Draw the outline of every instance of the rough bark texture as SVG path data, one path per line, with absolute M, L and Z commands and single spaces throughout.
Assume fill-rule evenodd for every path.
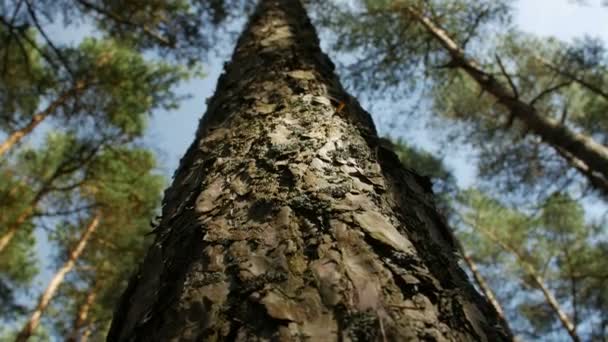
M 239 341 L 298 340 L 321 341 L 405 341 L 409 340 L 498 341 L 509 339 L 492 308 L 476 293 L 457 264 L 452 237 L 433 206 L 428 184 L 414 173 L 403 168 L 395 154 L 380 145 L 371 118 L 345 92 L 333 72 L 333 63 L 320 51 L 317 36 L 298 0 L 262 0 L 241 38 L 196 135 L 196 140 L 183 158 L 171 188 L 166 192 L 161 221 L 156 231 L 156 239 L 137 275 L 132 279 L 116 312 L 107 341 L 213 341 L 218 340 Z

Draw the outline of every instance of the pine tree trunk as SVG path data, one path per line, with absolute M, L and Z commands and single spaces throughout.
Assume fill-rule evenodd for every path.
M 0 157 L 2 156 L 15 145 L 28 135 L 41 123 L 48 117 L 54 114 L 58 108 L 66 104 L 69 99 L 77 95 L 85 88 L 85 83 L 82 81 L 78 81 L 74 86 L 74 87 L 60 95 L 45 109 L 33 115 L 29 122 L 25 126 L 10 133 L 8 137 L 0 145 Z
M 89 314 L 97 297 L 98 292 L 99 288 L 97 282 L 90 287 L 83 300 L 80 304 L 77 311 L 73 322 L 72 331 L 66 340 L 68 342 L 85 342 L 89 337 L 91 332 L 89 318 Z
M 517 342 L 519 341 L 513 333 L 501 304 L 500 303 L 494 292 L 481 273 L 477 266 L 477 264 L 470 255 L 467 254 L 464 249 L 461 245 L 459 241 L 456 242 L 460 245 L 460 253 L 464 261 L 471 273 L 475 282 L 487 300 L 494 309 L 498 315 L 500 319 L 504 322 L 504 325 L 508 332 L 513 338 L 512 342 Z
M 20 342 L 27 341 L 39 324 L 42 315 L 48 306 L 52 298 L 68 273 L 72 270 L 87 244 L 89 239 L 99 225 L 100 218 L 100 214 L 97 213 L 85 229 L 80 238 L 69 254 L 68 259 L 60 269 L 55 274 L 52 278 L 47 287 L 40 297 L 37 305 L 30 317 L 21 330 L 15 341 Z
M 450 37 L 449 33 L 414 7 L 409 5 L 403 5 L 396 1 L 394 7 L 396 11 L 403 10 L 407 16 L 420 23 L 431 36 L 445 49 L 452 59 L 450 65 L 459 68 L 469 75 L 481 88 L 496 98 L 497 102 L 507 108 L 512 118 L 517 119 L 524 123 L 528 129 L 545 143 L 550 146 L 574 168 L 587 178 L 591 186 L 608 197 L 608 147 L 597 142 L 590 136 L 572 130 L 558 121 L 540 114 L 533 105 L 522 100 L 489 73 L 483 70 L 482 66 L 474 60 L 467 57 L 462 47 Z
M 0 238 L 0 253 L 2 253 L 13 239 L 20 228 L 31 216 L 35 208 L 30 206 L 18 216 L 14 223 L 10 225 Z
M 578 335 L 576 326 L 569 317 L 551 291 L 541 274 L 535 267 L 526 260 L 527 258 L 516 248 L 502 241 L 490 231 L 479 227 L 479 231 L 504 250 L 514 255 L 525 272 L 533 282 L 536 288 L 540 290 L 545 298 L 545 300 L 551 309 L 558 318 L 562 326 L 570 336 L 573 342 L 580 342 L 581 340 L 580 336 Z
M 108 341 L 226 340 L 231 341 L 305 340 L 316 341 L 406 341 L 410 340 L 501 341 L 510 339 L 496 313 L 472 287 L 457 263 L 451 234 L 435 211 L 429 190 L 422 178 L 402 167 L 396 155 L 381 144 L 369 115 L 344 91 L 333 72 L 333 63 L 320 51 L 317 36 L 299 0 L 262 0 L 240 39 L 197 132 L 196 139 L 183 158 L 171 188 L 166 192 L 162 217 L 155 240 L 136 277 L 132 279 L 115 313 Z
M 34 214 L 38 205 L 42 199 L 48 192 L 46 187 L 43 187 L 43 189 L 37 192 L 34 198 L 30 202 L 28 206 L 21 212 L 17 218 L 3 233 L 0 237 L 0 255 L 5 250 L 17 233 L 24 223 L 28 221 Z

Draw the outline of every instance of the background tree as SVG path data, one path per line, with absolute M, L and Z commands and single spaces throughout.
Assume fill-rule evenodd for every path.
M 18 340 L 27 340 L 35 330 L 59 290 L 63 287 L 77 289 L 86 288 L 88 282 L 94 280 L 101 300 L 107 300 L 107 296 L 116 300 L 117 291 L 128 277 L 128 272 L 132 270 L 133 264 L 123 264 L 125 260 L 135 259 L 144 249 L 144 232 L 149 229 L 149 218 L 155 211 L 163 179 L 153 173 L 155 162 L 149 151 L 138 149 L 129 149 L 122 147 L 106 147 L 91 161 L 85 177 L 76 189 L 70 195 L 77 198 L 72 200 L 87 209 L 75 211 L 76 215 L 66 215 L 58 223 L 53 235 L 59 245 L 57 270 L 46 289 L 40 296 L 38 304 L 21 330 Z M 96 302 L 90 304 L 97 308 L 81 323 L 76 332 L 81 329 L 91 324 L 91 333 L 103 334 L 109 320 L 111 309 Z M 52 321 L 59 322 L 66 319 L 65 306 Z M 119 265 L 112 265 L 112 259 L 120 258 Z M 62 304 L 75 305 L 72 298 Z M 72 331 L 62 332 L 67 339 Z M 75 268 L 85 268 L 74 275 Z M 96 329 L 92 329 L 95 325 L 99 325 Z
M 19 233 L 15 236 L 14 241 L 4 252 L 0 261 L 0 306 L 0 316 L 9 319 L 14 319 L 24 312 L 24 308 L 16 301 L 15 292 L 27 288 L 38 269 L 33 249 L 34 244 L 33 231 L 33 223 L 29 220 L 25 220 L 19 227 Z M 17 213 L 21 212 L 25 203 L 19 200 L 20 196 L 32 196 L 28 194 L 29 188 L 23 184 L 8 170 L 3 170 L 4 174 L 0 178 L 0 233 L 4 234 L 7 227 L 15 222 Z
M 565 329 L 573 340 L 592 340 L 605 338 L 605 279 L 602 260 L 590 260 L 590 256 L 605 253 L 605 239 L 599 225 L 585 224 L 582 207 L 567 196 L 557 193 L 547 199 L 535 214 L 525 214 L 504 205 L 476 191 L 471 190 L 463 193 L 460 200 L 465 206 L 461 222 L 464 226 L 460 235 L 477 261 L 486 271 L 487 277 L 492 279 L 502 303 L 509 303 L 513 311 L 509 310 L 512 322 L 518 322 L 518 333 L 528 338 L 555 338 Z M 594 298 L 593 302 L 582 298 Z
M 19 110 L 4 113 L 8 128 L 7 137 L 0 147 L 0 155 L 4 153 L 29 134 L 40 124 L 49 118 L 55 119 L 59 127 L 69 127 L 74 131 L 79 130 L 122 131 L 125 135 L 137 136 L 143 133 L 146 115 L 160 107 L 173 108 L 177 99 L 172 90 L 173 86 L 187 75 L 182 68 L 170 66 L 168 63 L 147 61 L 138 53 L 130 48 L 112 41 L 101 41 L 93 39 L 85 39 L 76 49 L 65 51 L 63 56 L 70 62 L 73 81 L 68 83 L 54 79 L 48 80 L 49 86 L 37 100 L 48 105 L 28 107 L 25 111 Z M 18 89 L 12 89 L 11 100 L 17 95 Z M 20 110 L 23 106 L 6 106 Z M 30 84 L 29 87 L 39 87 L 39 84 Z M 6 87 L 12 86 L 9 82 Z
M 3 191 L 0 222 L 0 273 L 3 305 L 2 326 L 23 314 L 23 301 L 15 298 L 34 294 L 26 289 L 35 274 L 35 234 L 46 235 L 61 220 L 74 220 L 73 216 L 91 208 L 82 201 L 82 185 L 91 178 L 92 160 L 97 160 L 101 151 L 131 143 L 143 134 L 148 116 L 156 109 L 173 109 L 179 99 L 173 91 L 175 85 L 198 72 L 192 62 L 194 56 L 199 60 L 213 38 L 211 27 L 230 15 L 230 9 L 241 5 L 229 1 L 201 2 L 178 1 L 173 3 L 85 1 L 71 2 L 15 0 L 2 2 L 0 12 L 0 128 L 6 135 L 0 134 L 0 148 Z M 53 33 L 59 23 L 68 29 L 85 31 L 96 30 L 95 37 L 80 37 L 74 41 L 68 41 Z M 51 129 L 48 139 L 44 140 L 35 131 L 45 134 Z M 26 145 L 18 148 L 25 138 Z

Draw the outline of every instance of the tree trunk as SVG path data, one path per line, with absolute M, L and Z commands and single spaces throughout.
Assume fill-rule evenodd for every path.
M 448 33 L 431 19 L 412 6 L 408 5 L 403 6 L 395 1 L 395 9 L 405 11 L 408 16 L 422 25 L 425 29 L 448 53 L 452 59 L 451 65 L 461 69 L 474 79 L 481 89 L 493 95 L 500 104 L 507 108 L 511 116 L 523 122 L 529 130 L 539 137 L 547 144 L 552 147 L 573 167 L 589 180 L 590 184 L 604 195 L 608 196 L 608 147 L 596 142 L 591 137 L 571 130 L 557 120 L 540 115 L 532 103 L 528 103 L 520 99 L 494 77 L 488 73 L 474 60 L 467 57 L 464 50 L 452 39 Z M 572 158 L 565 158 L 564 153 L 568 154 Z
M 68 342 L 86 342 L 91 332 L 89 318 L 89 314 L 92 307 L 97 297 L 99 283 L 95 282 L 89 289 L 81 304 L 79 306 L 75 317 L 73 322 L 72 331 L 66 340 Z
M 522 254 L 514 247 L 502 241 L 496 236 L 488 230 L 478 227 L 480 232 L 489 238 L 493 242 L 499 246 L 504 250 L 514 255 L 521 265 L 525 272 L 533 281 L 536 286 L 542 293 L 547 303 L 551 308 L 568 334 L 574 342 L 580 342 L 581 338 L 576 331 L 576 327 L 570 319 L 550 290 L 542 276 L 533 265 L 530 264 Z
M 477 266 L 477 264 L 469 254 L 465 251 L 464 247 L 460 241 L 456 240 L 457 245 L 459 249 L 460 254 L 471 273 L 475 282 L 490 304 L 491 304 L 501 320 L 504 322 L 505 326 L 509 333 L 509 334 L 513 336 L 513 341 L 519 341 L 513 334 L 509 324 L 508 323 L 505 313 L 493 290 L 482 275 Z
M 87 342 L 93 332 L 92 328 L 93 328 L 90 324 L 83 329 L 79 342 Z
M 15 236 L 16 234 L 25 222 L 30 219 L 35 212 L 38 205 L 47 192 L 46 187 L 43 187 L 43 189 L 37 192 L 36 196 L 34 197 L 26 208 L 21 213 L 17 218 L 0 237 L 0 254 L 3 252 Z
M 493 341 L 511 340 L 496 313 L 474 289 L 457 263 L 451 233 L 438 215 L 421 177 L 403 168 L 396 155 L 381 145 L 370 117 L 343 89 L 334 73 L 331 61 L 320 50 L 317 36 L 299 0 L 262 0 L 240 39 L 197 132 L 195 140 L 183 158 L 171 188 L 166 192 L 162 217 L 155 240 L 136 276 L 132 279 L 114 315 L 107 341 L 225 340 L 229 341 L 312 340 L 406 341 L 410 340 Z
M 89 239 L 99 225 L 100 215 L 98 212 L 85 229 L 80 238 L 74 247 L 70 252 L 67 260 L 64 264 L 55 274 L 52 278 L 47 287 L 39 299 L 37 306 L 15 340 L 17 342 L 27 341 L 39 324 L 42 314 L 45 310 L 67 274 L 72 270 L 87 244 Z
M 41 123 L 49 116 L 54 114 L 54 113 L 60 106 L 65 105 L 68 100 L 73 97 L 78 95 L 85 87 L 85 83 L 83 81 L 79 81 L 70 89 L 63 93 L 43 110 L 33 115 L 28 124 L 21 128 L 13 132 L 11 132 L 4 142 L 0 143 L 0 157 L 2 156 L 15 145 L 20 142 L 23 138 L 29 134 Z
M 8 228 L 0 238 L 0 253 L 2 253 L 13 239 L 20 228 L 31 216 L 34 210 L 34 207 L 30 206 L 17 217 L 16 221 L 11 225 Z

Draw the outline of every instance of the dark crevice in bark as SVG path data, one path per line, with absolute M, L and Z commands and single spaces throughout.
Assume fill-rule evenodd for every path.
M 420 283 L 412 284 L 408 284 L 395 270 L 395 266 L 407 271 L 411 270 L 415 267 L 420 267 L 422 266 L 419 261 L 407 255 L 393 250 L 389 247 L 378 242 L 370 237 L 366 237 L 365 240 L 372 249 L 376 255 L 378 255 L 392 275 L 395 283 L 400 289 L 405 299 L 410 299 L 415 295 L 421 293 L 425 295 L 435 305 L 438 301 L 438 296 L 436 288 L 429 279 L 419 278 Z

